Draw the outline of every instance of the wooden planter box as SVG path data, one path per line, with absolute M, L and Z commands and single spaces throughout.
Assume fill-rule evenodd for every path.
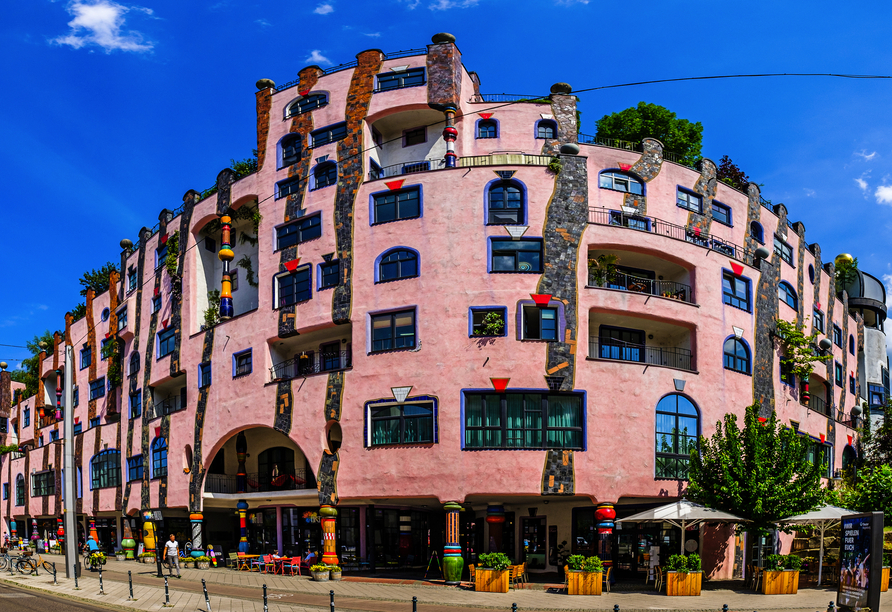
M 602 577 L 604 575 L 600 572 L 586 572 L 579 570 L 570 570 L 568 574 L 568 593 L 571 595 L 591 595 L 600 596 L 602 593 Z
M 479 568 L 476 569 L 475 586 L 475 591 L 480 592 L 484 592 L 507 593 L 509 588 L 509 570 L 496 570 Z
M 702 579 L 702 572 L 681 572 L 667 571 L 667 596 L 699 596 L 701 593 Z
M 883 567 L 882 570 L 881 585 L 881 589 L 880 587 L 881 592 L 887 592 L 889 587 L 890 575 L 890 567 Z
M 781 571 L 763 571 L 762 586 L 763 584 L 763 594 L 795 594 L 798 592 L 799 570 L 783 570 Z

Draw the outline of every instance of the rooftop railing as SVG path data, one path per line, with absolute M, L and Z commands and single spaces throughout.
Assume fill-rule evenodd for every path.
M 579 144 L 584 144 L 600 146 L 638 152 L 642 151 L 642 146 L 640 142 L 634 142 L 601 137 L 580 133 L 577 135 Z
M 647 365 L 663 366 L 682 370 L 693 371 L 692 364 L 692 352 L 688 349 L 677 347 L 665 347 L 641 345 L 610 339 L 600 339 L 592 336 L 589 341 L 589 357 L 596 359 L 603 359 L 639 363 Z
M 418 49 L 402 50 L 384 54 L 385 59 L 394 59 L 418 55 L 427 55 L 427 48 L 420 48 Z M 351 68 L 357 67 L 358 63 L 357 59 L 349 62 L 344 63 L 321 70 L 323 75 L 327 75 Z M 275 88 L 274 92 L 279 92 L 299 84 L 300 78 L 288 82 Z
M 488 103 L 511 102 L 518 102 L 539 103 L 546 104 L 551 102 L 547 96 L 499 93 L 497 94 L 473 94 L 469 100 L 470 103 L 479 103 L 484 102 Z

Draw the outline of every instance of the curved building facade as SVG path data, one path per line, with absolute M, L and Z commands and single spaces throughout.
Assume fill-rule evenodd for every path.
M 92 521 L 103 542 L 120 541 L 123 518 L 138 537 L 144 510 L 163 510 L 162 528 L 222 549 L 303 553 L 324 548 L 347 568 L 425 565 L 434 550 L 471 558 L 494 547 L 541 570 L 555 570 L 559 551 L 609 554 L 620 576 L 645 571 L 642 552 L 676 553 L 683 534 L 688 550 L 704 550 L 706 568 L 717 577 L 732 575 L 736 541 L 726 529 L 681 532 L 661 525 L 614 525 L 614 520 L 681 496 L 686 486 L 687 452 L 728 412 L 739 414 L 754 401 L 808 438 L 829 479 L 854 450 L 854 422 L 868 382 L 882 381 L 884 299 L 866 290 L 836 296 L 833 265 L 782 205 L 766 203 L 753 183 L 744 194 L 716 180 L 716 165 L 706 158 L 695 168 L 682 165 L 654 139 L 635 144 L 600 140 L 578 133 L 575 96 L 561 83 L 546 98 L 523 101 L 486 96 L 450 36 L 439 36 L 425 49 L 388 55 L 372 49 L 334 70 L 307 67 L 286 87 L 260 80 L 257 94 L 258 170 L 242 178 L 225 169 L 210 190 L 187 192 L 179 209 L 162 211 L 157 225 L 122 243 L 121 270 L 107 293 L 87 296 L 86 317 L 68 321 L 42 365 L 43 386 L 37 396 L 6 402 L 11 433 L 26 450 L 2 458 L 2 518 L 40 533 L 61 514 L 61 426 L 54 407 L 63 346 L 67 340 L 75 349 L 78 512 L 87 531 Z M 831 359 L 804 382 L 783 375 L 773 329 L 777 317 L 802 323 L 830 340 Z

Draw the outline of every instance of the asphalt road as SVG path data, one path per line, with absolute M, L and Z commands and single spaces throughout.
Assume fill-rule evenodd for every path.
M 95 606 L 88 604 L 74 603 L 69 600 L 44 593 L 35 594 L 34 592 L 13 587 L 0 583 L 0 612 L 83 612 L 87 611 L 94 612 L 108 612 L 109 608 Z

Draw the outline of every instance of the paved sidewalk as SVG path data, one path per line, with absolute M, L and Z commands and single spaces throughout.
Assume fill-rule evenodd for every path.
M 455 608 L 488 608 L 509 611 L 513 602 L 524 612 L 543 610 L 612 610 L 615 604 L 624 612 L 661 610 L 721 610 L 724 603 L 733 612 L 792 610 L 826 611 L 829 600 L 835 600 L 835 591 L 828 589 L 801 589 L 796 596 L 767 596 L 746 591 L 718 588 L 722 584 L 714 583 L 699 597 L 668 597 L 653 591 L 615 592 L 598 597 L 571 596 L 542 590 L 513 590 L 506 594 L 477 593 L 472 590 L 411 581 L 407 584 L 357 577 L 338 582 L 315 582 L 307 578 L 232 571 L 220 568 L 209 570 L 182 569 L 182 580 L 169 579 L 170 601 L 174 610 L 207 612 L 200 580 L 205 580 L 209 592 L 212 612 L 262 611 L 262 584 L 268 585 L 269 609 L 275 612 L 320 612 L 329 608 L 329 591 L 334 591 L 337 610 L 372 612 L 412 612 L 412 596 L 418 597 L 418 612 L 455 612 Z M 43 574 L 37 577 L 0 575 L 0 579 L 30 588 L 47 590 L 59 594 L 111 605 L 118 609 L 161 610 L 164 602 L 163 581 L 155 576 L 155 565 L 110 560 L 102 572 L 106 596 L 99 595 L 98 574 L 87 572 L 79 580 L 81 591 L 75 591 L 73 581 L 60 578 L 58 586 L 53 586 L 51 578 Z M 132 573 L 136 602 L 128 601 L 127 571 Z M 892 612 L 892 596 L 880 607 L 885 612 Z M 47 556 L 50 561 L 55 560 L 62 576 L 62 557 Z

